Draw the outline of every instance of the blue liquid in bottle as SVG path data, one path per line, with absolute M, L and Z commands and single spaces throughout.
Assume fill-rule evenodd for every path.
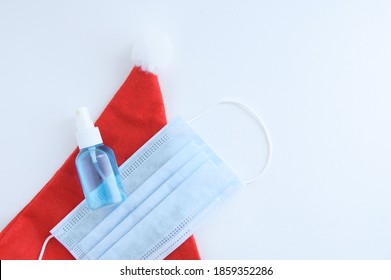
M 89 208 L 94 209 L 122 202 L 125 198 L 125 194 L 123 190 L 122 182 L 113 152 L 109 147 L 99 144 L 94 146 L 82 149 L 76 159 L 76 164 L 85 197 L 88 204 Z
M 76 116 L 78 131 L 76 135 L 79 145 L 80 151 L 76 159 L 76 165 L 85 198 L 90 209 L 95 209 L 120 203 L 126 198 L 114 153 L 111 148 L 104 145 L 98 128 L 94 126 L 86 107 L 83 107 L 76 111 Z

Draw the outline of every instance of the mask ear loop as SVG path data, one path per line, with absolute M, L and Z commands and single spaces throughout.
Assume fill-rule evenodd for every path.
M 40 253 L 38 257 L 38 260 L 42 260 L 43 255 L 45 251 L 47 245 L 50 240 L 51 239 L 55 236 L 53 235 L 49 235 L 45 240 L 42 246 Z
M 270 135 L 266 126 L 262 120 L 252 109 L 245 105 L 239 102 L 231 100 L 222 100 L 209 107 L 209 108 L 193 117 L 188 121 L 190 124 L 196 121 L 202 117 L 215 107 L 219 105 L 227 104 L 236 106 L 241 109 L 252 117 L 252 118 L 261 129 L 264 133 L 267 146 L 268 150 L 267 158 L 265 163 L 263 167 L 255 176 L 244 181 L 245 184 L 250 184 L 254 182 L 260 178 L 265 172 L 270 164 L 272 153 L 272 148 Z

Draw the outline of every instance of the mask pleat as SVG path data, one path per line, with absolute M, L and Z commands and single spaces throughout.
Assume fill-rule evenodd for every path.
M 221 167 L 216 165 L 216 163 L 209 159 L 200 167 L 166 198 L 163 203 L 156 206 L 143 220 L 143 222 L 136 225 L 123 237 L 104 254 L 98 258 L 103 259 L 123 259 L 122 251 L 127 251 L 126 257 L 130 257 L 130 259 L 150 259 L 155 252 L 164 245 L 174 241 L 177 236 L 194 220 L 196 214 L 200 212 L 207 207 L 210 201 L 216 199 L 225 183 L 227 178 L 216 176 L 216 174 L 220 174 L 219 170 Z

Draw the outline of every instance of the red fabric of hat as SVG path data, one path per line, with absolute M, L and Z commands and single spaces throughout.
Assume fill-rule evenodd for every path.
M 157 76 L 151 73 L 143 71 L 140 67 L 135 67 L 125 81 L 96 122 L 101 132 L 104 143 L 114 150 L 119 166 L 166 124 L 166 119 L 164 107 Z M 59 222 L 75 207 L 84 199 L 75 164 L 75 159 L 79 149 L 76 149 L 52 178 L 34 198 L 8 225 L 0 234 L 0 259 L 37 259 L 45 239 L 50 235 L 49 231 Z M 193 235 L 165 259 L 200 259 Z M 56 239 L 51 239 L 46 248 L 43 259 L 75 259 Z

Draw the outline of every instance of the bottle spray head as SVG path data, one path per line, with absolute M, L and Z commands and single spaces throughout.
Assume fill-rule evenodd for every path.
M 76 110 L 76 123 L 77 129 L 76 136 L 79 147 L 81 149 L 88 147 L 94 146 L 103 142 L 101 136 L 99 129 L 95 127 L 93 122 L 91 118 L 87 107 L 82 107 Z
M 80 131 L 86 129 L 93 128 L 94 126 L 93 122 L 91 118 L 87 107 L 84 106 L 76 110 L 76 121 L 77 131 Z

